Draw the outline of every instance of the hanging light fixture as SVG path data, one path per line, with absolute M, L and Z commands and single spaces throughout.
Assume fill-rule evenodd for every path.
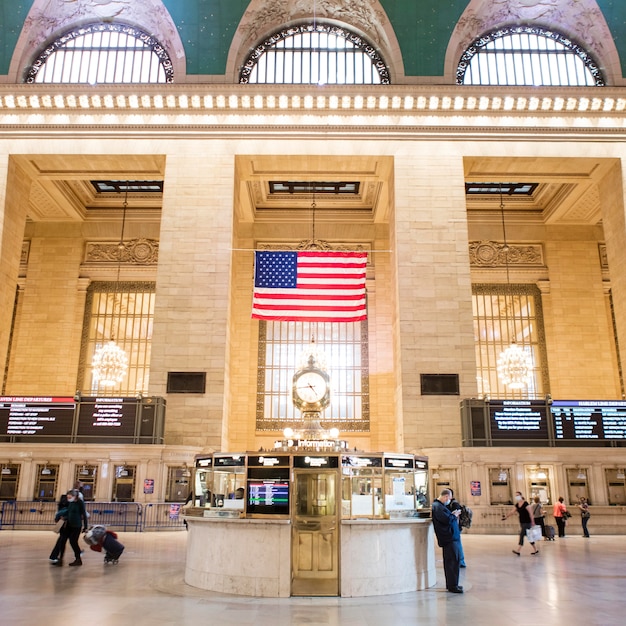
M 508 347 L 500 353 L 497 362 L 497 369 L 498 375 L 503 384 L 513 390 L 524 389 L 529 384 L 532 364 L 528 354 L 516 344 L 515 314 L 513 310 L 512 315 L 512 327 L 513 331 L 511 341 Z M 506 278 L 507 282 L 505 294 L 505 309 L 507 333 L 509 329 L 509 312 L 507 295 L 511 297 L 511 309 L 513 309 L 513 296 L 510 283 L 509 270 L 509 247 L 507 241 L 504 213 L 504 205 L 501 184 L 500 186 L 500 206 L 503 234 L 503 251 L 505 255 Z
M 113 317 L 111 323 L 111 337 L 109 341 L 95 351 L 92 360 L 93 373 L 99 386 L 108 387 L 113 387 L 124 381 L 128 368 L 128 358 L 126 352 L 118 346 L 115 340 L 113 329 L 116 317 L 119 331 L 119 316 L 114 315 L 118 296 L 120 294 L 120 275 L 122 256 L 125 248 L 124 241 L 124 233 L 128 201 L 128 182 L 127 180 L 123 207 L 123 211 L 120 240 L 118 247 L 118 263 L 113 302 Z

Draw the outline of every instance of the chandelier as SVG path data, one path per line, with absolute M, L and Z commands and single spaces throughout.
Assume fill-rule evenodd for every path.
M 512 338 L 509 346 L 501 352 L 497 360 L 497 374 L 504 385 L 513 390 L 519 390 L 525 388 L 530 381 L 532 365 L 530 358 L 526 351 L 519 347 L 516 342 L 515 311 L 512 311 Z M 509 311 L 507 299 L 507 295 L 511 295 L 511 302 L 512 310 L 514 304 L 510 282 L 509 269 L 509 247 L 507 242 L 502 191 L 502 187 L 500 184 L 500 206 L 503 234 L 503 251 L 505 255 L 505 261 L 507 285 L 505 293 L 505 311 L 507 332 L 509 325 Z
M 125 248 L 124 241 L 124 233 L 128 201 L 128 181 L 127 181 L 124 201 L 120 240 L 118 246 L 118 260 L 117 275 L 114 292 L 113 305 L 113 314 L 111 324 L 111 337 L 109 341 L 97 349 L 92 357 L 92 368 L 94 376 L 99 386 L 106 387 L 113 387 L 119 384 L 125 379 L 128 368 L 128 357 L 126 353 L 115 341 L 113 326 L 116 318 L 119 327 L 119 315 L 115 315 L 115 309 L 118 295 L 120 291 L 120 272 L 123 252 Z

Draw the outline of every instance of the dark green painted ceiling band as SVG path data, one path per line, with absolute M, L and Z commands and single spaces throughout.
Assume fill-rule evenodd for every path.
M 27 0 L 23 1 L 13 0 L 0 0 L 0 74 L 7 75 L 16 44 L 23 27 L 23 24 L 32 6 L 34 0 Z
M 227 58 L 231 43 L 240 21 L 249 4 L 249 0 L 163 0 L 163 4 L 169 12 L 176 25 L 186 52 L 186 70 L 189 75 L 224 75 Z
M 404 73 L 408 76 L 442 76 L 444 71 L 445 53 L 452 33 L 458 20 L 468 5 L 470 0 L 380 0 L 398 39 L 404 64 Z M 249 4 L 249 0 L 163 0 L 163 4 L 169 12 L 177 28 L 185 49 L 187 65 L 186 70 L 189 75 L 224 75 L 228 55 L 233 38 L 242 17 Z M 23 24 L 35 0 L 0 0 L 0 75 L 7 75 Z M 596 0 L 613 35 L 620 58 L 622 74 L 626 74 L 626 0 Z
M 620 64 L 623 77 L 626 73 L 626 2 L 623 0 L 597 0 L 597 3 L 606 20 L 614 40 L 620 60 Z
M 468 0 L 380 0 L 394 29 L 402 54 L 405 76 L 441 76 L 444 72 L 445 55 L 450 37 L 460 17 L 468 5 Z

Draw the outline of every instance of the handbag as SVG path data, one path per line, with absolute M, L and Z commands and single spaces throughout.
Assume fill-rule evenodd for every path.
M 56 533 L 59 533 L 65 524 L 66 520 L 62 518 L 55 523 L 55 524 L 52 530 Z
M 527 528 L 526 534 L 528 539 L 530 543 L 534 543 L 541 540 L 542 534 L 542 530 L 539 525 L 535 525 L 528 529 Z
M 591 514 L 590 513 L 586 508 L 582 513 L 582 518 L 587 519 L 589 518 Z

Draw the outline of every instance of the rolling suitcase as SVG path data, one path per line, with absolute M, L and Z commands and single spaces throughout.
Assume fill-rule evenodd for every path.
M 114 533 L 107 532 L 102 543 L 102 547 L 106 552 L 104 560 L 105 563 L 117 564 L 119 558 L 124 550 L 124 545 L 119 542 L 114 534 Z
M 545 525 L 545 539 L 550 541 L 554 541 L 555 539 L 555 530 L 554 526 L 549 525 Z

